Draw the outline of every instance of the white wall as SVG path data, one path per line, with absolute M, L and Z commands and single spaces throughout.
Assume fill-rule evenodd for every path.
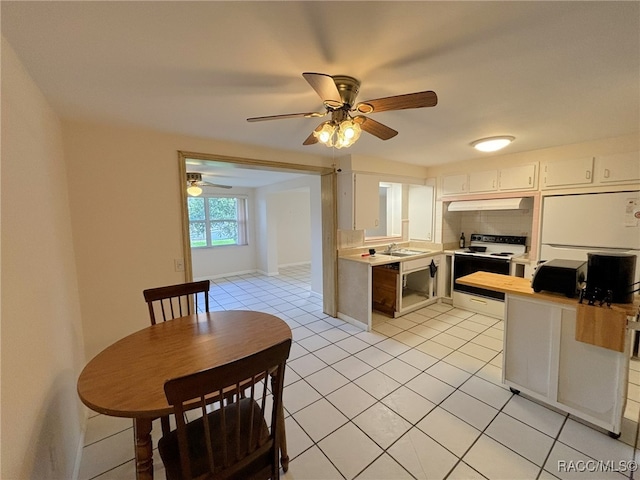
M 275 187 L 276 192 L 267 194 L 266 200 L 268 204 L 257 207 L 256 204 L 266 199 L 262 196 L 257 201 L 254 189 L 234 188 L 233 193 L 246 195 L 248 203 L 248 246 L 227 246 L 212 248 L 200 248 L 192 249 L 193 279 L 217 278 L 226 275 L 258 271 L 268 274 L 278 274 L 278 267 L 311 262 L 311 246 L 310 189 L 306 187 L 290 190 L 276 191 L 287 186 L 279 185 Z M 272 260 L 266 263 L 258 260 L 264 255 Z M 261 231 L 261 236 L 256 235 L 256 231 Z
M 287 191 L 273 194 L 273 201 L 277 216 L 276 220 L 277 238 L 278 267 L 311 262 L 311 229 L 310 206 L 310 190 L 306 188 L 302 190 Z
M 309 154 L 294 153 L 130 127 L 66 120 L 63 124 L 65 151 L 69 169 L 70 199 L 87 358 L 91 358 L 113 342 L 150 324 L 142 293 L 145 288 L 182 282 L 185 274 L 174 270 L 174 259 L 182 257 L 182 204 L 178 150 L 184 151 L 324 167 L 329 167 L 332 159 Z
M 287 213 L 282 213 L 277 200 L 277 195 L 303 189 L 309 191 L 309 217 L 311 280 L 311 290 L 322 296 L 322 221 L 320 183 L 320 176 L 314 175 L 305 175 L 293 180 L 267 186 L 256 189 L 256 209 L 260 218 L 257 233 L 259 254 L 258 259 L 258 270 L 271 274 L 277 273 L 279 264 L 285 264 L 286 259 L 280 262 L 278 252 L 278 238 L 293 233 L 281 234 L 273 227 L 279 223 L 278 219 L 286 217 Z
M 72 479 L 77 455 L 81 447 L 84 412 L 76 393 L 76 380 L 84 363 L 84 357 L 78 286 L 74 253 L 61 125 L 59 120 L 4 38 L 2 42 L 2 147 L 1 210 L 2 222 L 1 363 L 2 397 L 0 477 L 4 479 Z

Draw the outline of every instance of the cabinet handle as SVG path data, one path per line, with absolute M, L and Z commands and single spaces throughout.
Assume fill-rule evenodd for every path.
M 474 298 L 470 298 L 471 303 L 472 302 L 479 303 L 485 305 L 487 304 L 487 302 L 479 299 Z
M 528 184 L 531 185 L 532 183 L 532 178 L 530 175 L 528 178 Z
M 592 171 L 588 170 L 586 172 L 586 179 L 591 179 L 591 172 Z
M 610 174 L 610 173 L 609 169 L 605 169 L 604 172 L 604 178 L 609 178 Z

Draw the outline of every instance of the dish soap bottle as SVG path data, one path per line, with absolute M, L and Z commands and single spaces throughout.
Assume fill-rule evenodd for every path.
M 465 237 L 463 231 L 462 233 L 459 242 L 460 249 L 461 248 L 465 248 L 465 244 L 466 242 Z

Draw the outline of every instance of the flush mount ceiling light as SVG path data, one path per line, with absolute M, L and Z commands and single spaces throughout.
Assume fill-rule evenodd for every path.
M 516 137 L 510 136 L 497 136 L 495 137 L 490 137 L 477 140 L 471 143 L 471 146 L 480 151 L 485 152 L 492 152 L 497 151 L 505 147 L 511 143 Z

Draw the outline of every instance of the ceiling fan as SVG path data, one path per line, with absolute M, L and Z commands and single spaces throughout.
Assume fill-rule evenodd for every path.
M 201 187 L 205 186 L 228 189 L 233 187 L 228 185 L 215 184 L 202 180 L 202 174 L 195 172 L 186 172 L 187 180 L 187 191 L 190 195 L 194 196 L 198 196 L 203 192 Z
M 330 147 L 341 148 L 351 146 L 358 138 L 362 130 L 383 140 L 387 140 L 397 135 L 398 131 L 361 114 L 370 114 L 378 112 L 416 108 L 431 107 L 437 105 L 437 94 L 432 91 L 426 91 L 381 98 L 355 103 L 360 86 L 360 81 L 352 77 L 344 75 L 331 75 L 307 72 L 302 75 L 321 98 L 326 111 L 316 112 L 296 113 L 248 118 L 247 122 L 253 122 L 301 117 L 310 118 L 318 118 L 330 115 L 331 119 L 320 124 L 302 144 L 309 145 L 320 142 Z

